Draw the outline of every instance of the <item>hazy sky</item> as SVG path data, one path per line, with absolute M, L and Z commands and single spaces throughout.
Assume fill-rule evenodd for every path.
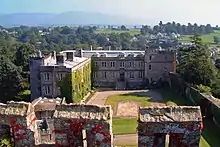
M 0 13 L 7 13 L 30 12 L 40 12 L 59 13 L 67 11 L 71 11 L 75 10 L 86 11 L 99 12 L 107 14 L 114 14 L 123 15 L 131 17 L 136 17 L 141 19 L 147 22 L 147 20 L 163 20 L 164 22 L 169 21 L 174 21 L 182 23 L 195 22 L 199 24 L 203 23 L 218 24 L 220 25 L 220 0 L 0 0 Z

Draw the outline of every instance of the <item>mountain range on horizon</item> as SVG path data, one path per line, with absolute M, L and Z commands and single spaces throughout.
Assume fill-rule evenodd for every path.
M 88 12 L 70 11 L 71 12 L 66 12 L 58 14 L 46 13 L 24 13 L 4 14 L 0 14 L 0 24 L 1 26 L 10 27 L 23 25 L 30 26 L 41 26 L 62 25 L 92 25 L 92 24 L 96 25 L 100 24 L 105 25 L 123 25 L 121 24 L 128 25 L 139 25 L 144 24 L 143 20 L 139 18 L 135 18 L 117 15 L 111 15 L 99 13 L 92 12 Z M 149 24 L 156 22 L 155 20 L 148 20 Z

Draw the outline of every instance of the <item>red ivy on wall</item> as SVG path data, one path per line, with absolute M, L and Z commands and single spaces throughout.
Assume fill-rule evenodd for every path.
M 25 138 L 26 132 L 26 127 L 21 124 L 17 124 L 17 120 L 14 118 L 10 118 L 10 123 L 12 130 L 14 134 L 14 138 L 15 142 L 17 142 Z
M 66 122 L 70 124 L 70 129 L 76 139 L 82 139 L 81 137 L 81 133 L 83 129 L 87 123 L 86 120 L 80 120 L 82 121 L 76 120 L 69 120 Z M 111 143 L 111 136 L 109 132 L 105 132 L 101 130 L 103 130 L 103 123 L 102 125 L 101 123 L 97 125 L 93 128 L 92 129 L 90 133 L 90 134 L 94 136 L 98 133 L 102 135 L 103 135 L 104 139 L 100 142 L 99 143 L 103 142 L 104 143 Z M 55 130 L 53 131 L 57 134 L 65 134 L 68 133 L 64 130 Z M 72 144 L 72 138 L 68 138 L 68 143 L 71 144 Z M 59 146 L 59 144 L 60 143 L 56 142 L 56 145 Z

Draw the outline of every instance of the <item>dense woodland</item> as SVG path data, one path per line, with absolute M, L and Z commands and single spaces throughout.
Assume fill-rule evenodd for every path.
M 199 26 L 195 24 L 191 26 L 190 22 L 187 26 L 176 23 L 170 23 L 164 24 L 161 22 L 152 28 L 148 26 L 143 26 L 139 35 L 134 36 L 127 32 L 123 32 L 123 30 L 128 30 L 125 26 L 121 26 L 122 33 L 112 33 L 108 34 L 104 33 L 96 33 L 97 27 L 55 27 L 53 29 L 40 27 L 31 27 L 23 26 L 11 28 L 7 28 L 0 27 L 1 30 L 7 30 L 8 32 L 4 31 L 0 31 L 0 89 L 2 97 L 1 101 L 5 102 L 9 100 L 28 100 L 28 94 L 29 84 L 28 80 L 29 74 L 29 57 L 37 48 L 45 52 L 56 50 L 58 51 L 77 48 L 90 49 L 90 46 L 97 47 L 107 47 L 111 46 L 111 49 L 129 49 L 131 48 L 142 49 L 147 47 L 149 42 L 146 38 L 149 34 L 153 34 L 164 33 L 169 34 L 173 33 L 186 34 L 207 34 L 213 32 L 214 28 L 209 25 L 203 25 Z M 213 92 L 216 93 L 220 92 L 220 79 L 214 66 L 207 59 L 209 58 L 206 52 L 206 47 L 202 45 L 200 40 L 194 49 L 188 48 L 181 49 L 181 57 L 183 61 L 180 65 L 178 71 L 184 78 L 187 81 L 197 85 L 201 84 L 207 86 L 212 87 Z M 138 39 L 132 40 L 135 36 Z M 217 80 L 213 80 L 214 76 Z M 41 35 L 43 31 L 45 34 Z M 42 29 L 42 32 L 38 31 Z M 13 32 L 15 33 L 7 33 L 9 32 Z
M 162 21 L 160 21 L 159 25 L 155 25 L 152 29 L 150 26 L 144 26 L 141 30 L 141 34 L 151 33 L 155 34 L 159 32 L 162 33 L 166 33 L 168 34 L 173 33 L 177 33 L 181 35 L 189 35 L 200 34 L 200 35 L 204 34 L 208 34 L 213 32 L 215 28 L 216 29 L 219 26 L 213 27 L 209 24 L 205 25 L 199 25 L 195 23 L 195 24 L 188 23 L 187 25 L 183 25 L 179 24 L 181 23 L 169 22 L 165 24 L 164 25 Z

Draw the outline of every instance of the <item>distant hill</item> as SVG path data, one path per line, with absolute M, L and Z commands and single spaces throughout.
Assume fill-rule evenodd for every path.
M 57 25 L 83 25 L 100 24 L 104 24 L 109 25 L 107 24 L 115 25 L 128 24 L 126 25 L 142 24 L 141 20 L 136 18 L 130 18 L 122 16 L 116 16 L 98 13 L 88 12 L 70 11 L 72 12 L 67 12 L 59 14 L 38 13 L 22 13 L 8 14 L 4 14 L 0 15 L 0 25 L 7 27 L 24 25 L 31 26 L 37 26 L 42 25 L 40 26 Z

